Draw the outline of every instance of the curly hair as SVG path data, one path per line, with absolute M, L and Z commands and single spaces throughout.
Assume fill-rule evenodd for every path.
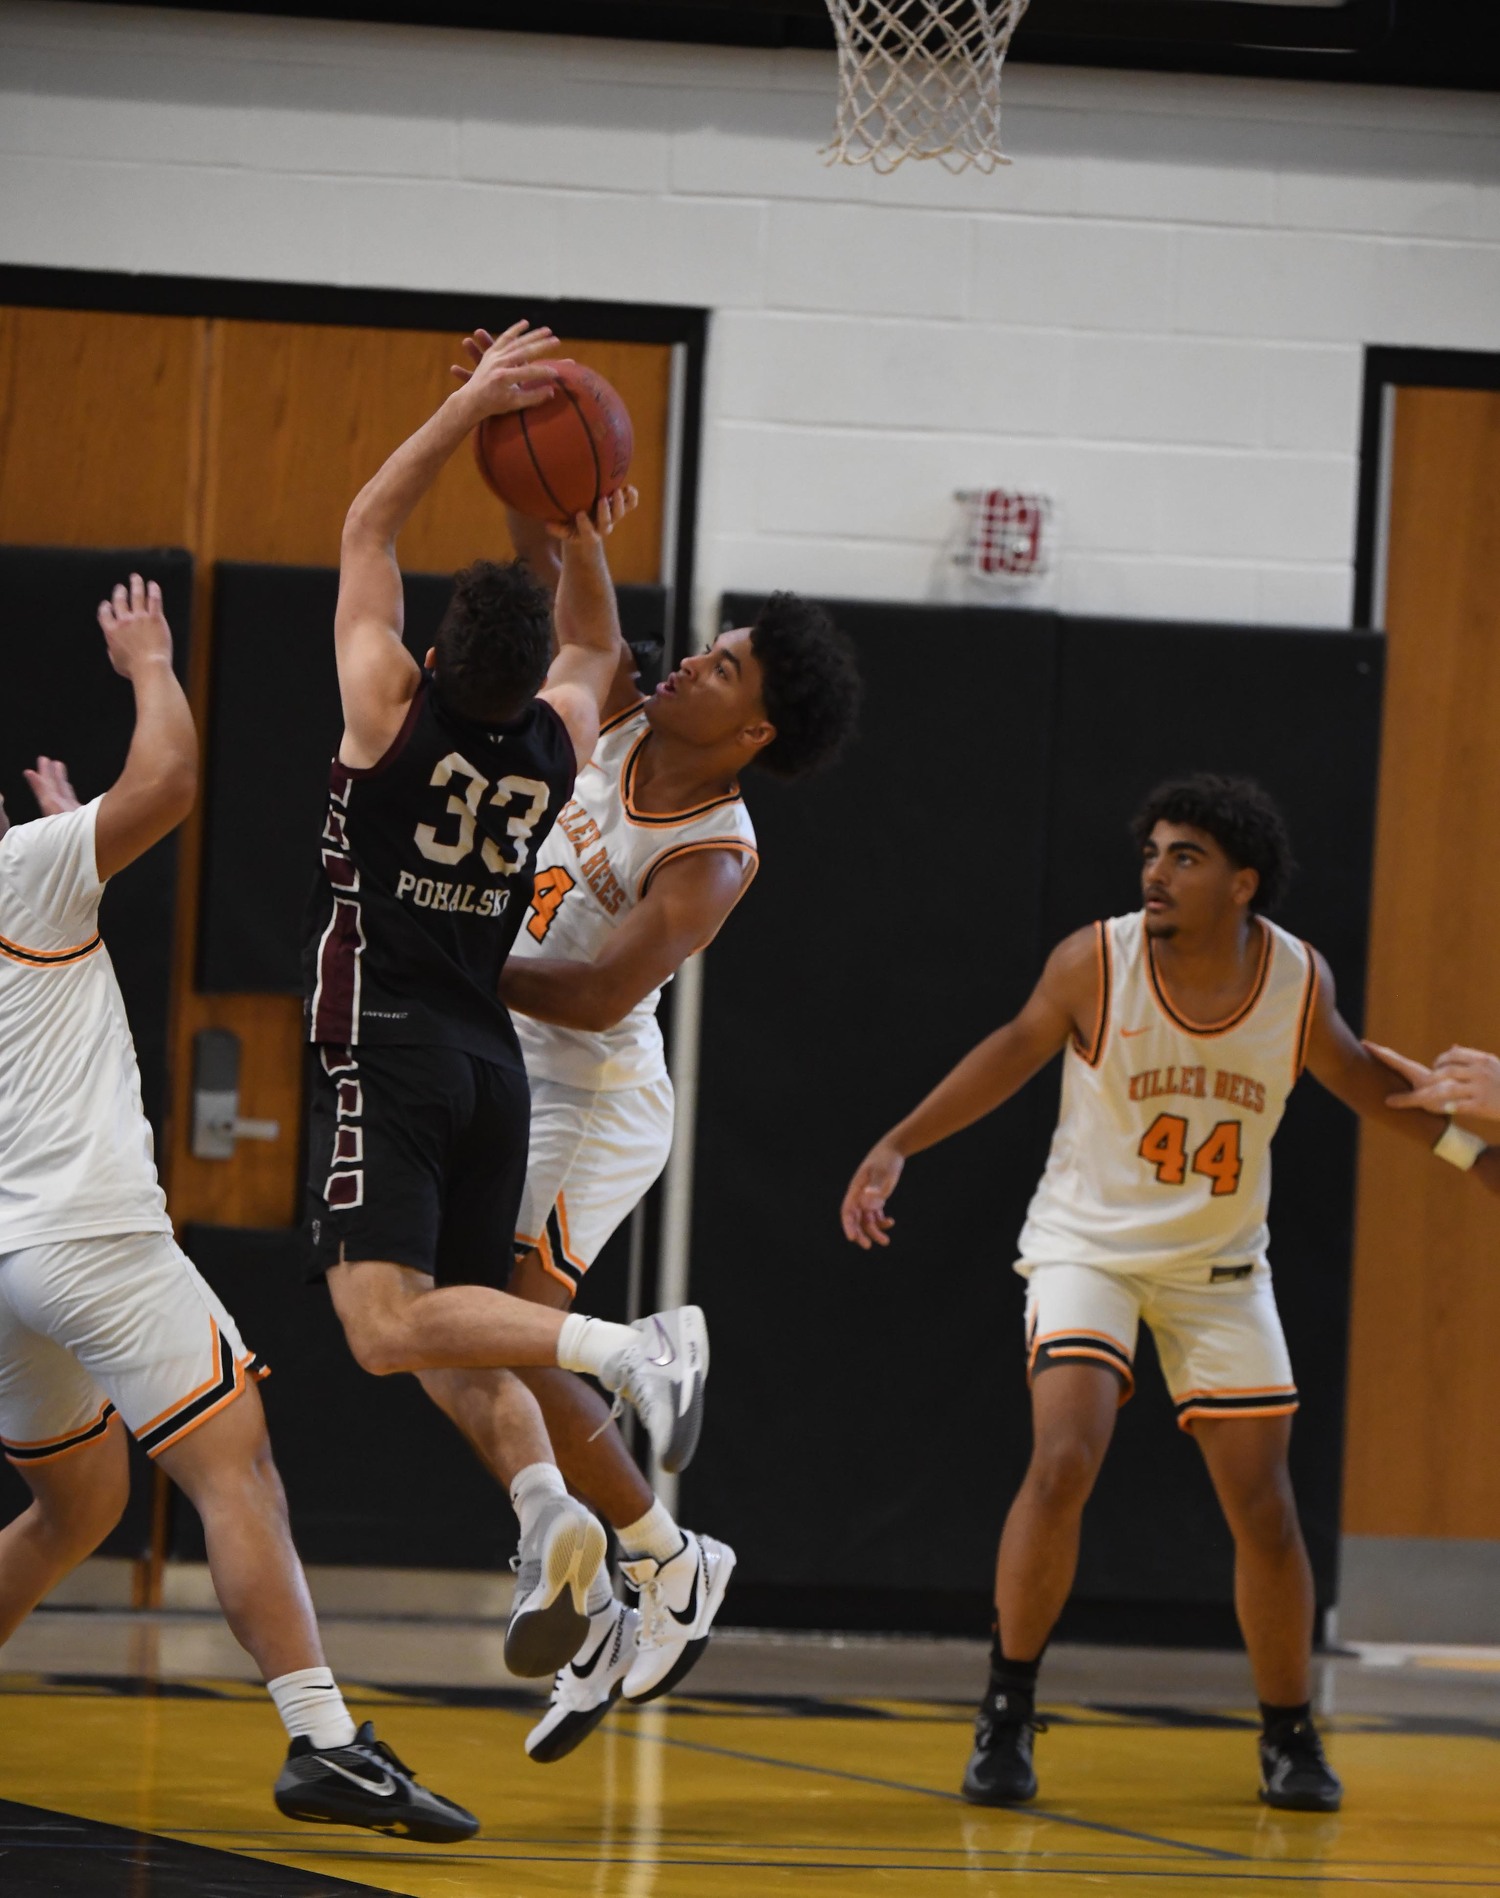
M 763 703 L 777 736 L 758 754 L 756 762 L 775 777 L 796 778 L 833 763 L 853 734 L 863 691 L 851 643 L 821 607 L 784 590 L 771 595 L 751 627 L 751 648 L 761 668 Z
M 1144 849 L 1158 821 L 1187 826 L 1203 831 L 1215 841 L 1236 867 L 1254 869 L 1260 879 L 1250 907 L 1257 913 L 1273 911 L 1283 899 L 1295 869 L 1287 831 L 1279 808 L 1259 784 L 1249 779 L 1199 773 L 1158 784 L 1130 822 L 1131 835 L 1139 848 Z
M 552 643 L 550 599 L 525 566 L 516 560 L 505 564 L 479 560 L 455 574 L 453 593 L 435 636 L 437 692 L 444 706 L 458 716 L 482 724 L 501 724 L 520 715 L 542 685 L 550 663 Z

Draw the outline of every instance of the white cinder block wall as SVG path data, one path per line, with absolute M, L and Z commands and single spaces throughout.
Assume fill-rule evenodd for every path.
M 926 596 L 957 486 L 1037 483 L 1061 497 L 1069 536 L 1055 596 L 1065 609 L 1332 625 L 1349 621 L 1361 355 L 1369 342 L 1500 350 L 1500 101 L 1482 96 L 1013 67 L 1004 82 L 1010 169 L 986 179 L 909 166 L 890 179 L 820 163 L 833 108 L 833 58 L 26 3 L 0 5 L 0 260 L 20 263 L 475 292 L 475 320 L 504 318 L 529 295 L 685 302 L 713 310 L 698 607 L 706 622 L 723 588 L 779 585 L 866 596 Z

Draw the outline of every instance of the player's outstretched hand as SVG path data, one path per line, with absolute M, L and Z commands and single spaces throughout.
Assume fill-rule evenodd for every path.
M 113 667 L 122 677 L 133 678 L 139 665 L 159 659 L 171 663 L 172 637 L 164 614 L 160 588 L 156 582 L 145 583 L 139 574 L 131 573 L 128 587 L 123 583 L 115 585 L 111 599 L 100 603 L 97 615 Z
M 1371 1053 L 1410 1082 L 1410 1089 L 1388 1096 L 1387 1104 L 1394 1108 L 1417 1108 L 1440 1114 L 1461 1114 L 1483 1119 L 1500 1120 L 1500 1056 L 1457 1045 L 1447 1049 L 1430 1068 L 1379 1044 L 1365 1043 Z
M 538 406 L 552 397 L 557 382 L 551 365 L 539 359 L 556 349 L 558 340 L 548 327 L 533 330 L 524 318 L 495 338 L 485 329 L 477 329 L 461 346 L 468 363 L 450 365 L 451 374 L 463 385 L 462 396 L 472 410 L 474 421 Z
M 581 510 L 570 523 L 548 522 L 548 532 L 555 538 L 587 547 L 600 544 L 639 504 L 639 492 L 635 487 L 627 484 L 600 499 L 592 517 Z
M 81 808 L 81 802 L 70 782 L 65 764 L 61 760 L 40 756 L 34 769 L 25 769 L 23 774 L 44 816 L 66 813 Z
M 886 1202 L 895 1189 L 904 1168 L 904 1157 L 884 1143 L 878 1143 L 860 1164 L 847 1190 L 841 1207 L 841 1223 L 846 1238 L 868 1251 L 872 1245 L 889 1246 L 888 1234 L 895 1222 L 885 1211 Z

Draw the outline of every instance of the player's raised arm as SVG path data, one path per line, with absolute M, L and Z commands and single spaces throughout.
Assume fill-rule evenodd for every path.
M 879 1140 L 857 1169 L 843 1199 L 841 1217 L 845 1236 L 864 1249 L 889 1243 L 887 1235 L 894 1222 L 884 1209 L 908 1158 L 974 1123 L 1009 1099 L 1075 1036 L 1085 1041 L 1093 1034 L 1100 1001 L 1095 929 L 1088 927 L 1065 939 L 1050 955 L 1039 983 L 1018 1015 L 975 1047 L 910 1114 Z
M 590 963 L 543 956 L 511 957 L 502 972 L 499 993 L 510 1010 L 554 1025 L 587 1032 L 607 1032 L 673 975 L 687 958 L 707 947 L 749 884 L 754 864 L 741 850 L 726 848 L 698 849 L 664 865 L 652 878 L 646 895 L 609 937 L 599 956 Z
M 1392 1104 L 1392 1074 L 1398 1071 L 1366 1047 L 1338 1013 L 1334 980 L 1325 959 L 1314 950 L 1318 977 L 1318 996 L 1309 1037 L 1306 1065 L 1313 1077 L 1361 1117 L 1376 1121 L 1408 1139 L 1416 1141 L 1463 1168 L 1475 1170 L 1492 1191 L 1500 1191 L 1500 1149 L 1486 1148 L 1474 1137 L 1454 1128 L 1446 1115 L 1414 1104 L 1403 1112 Z
M 541 358 L 556 345 L 550 329 L 531 330 L 523 320 L 492 341 L 486 336 L 473 368 L 432 417 L 392 455 L 355 498 L 346 517 L 341 544 L 340 587 L 335 622 L 336 656 L 346 732 L 344 762 L 364 766 L 377 762 L 396 735 L 420 680 L 420 668 L 403 644 L 404 600 L 396 547 L 397 536 L 454 452 L 484 418 L 536 406 L 552 394 L 553 375 Z
M 593 518 L 579 513 L 570 529 L 557 530 L 562 564 L 553 607 L 557 649 L 546 684 L 538 696 L 552 704 L 569 731 L 580 767 L 589 759 L 597 741 L 601 717 L 629 653 L 621 634 L 615 593 L 604 546 L 611 531 L 638 505 L 638 491 L 629 485 L 600 500 Z
M 172 641 L 158 585 L 132 573 L 97 610 L 113 669 L 131 683 L 135 699 L 135 729 L 120 777 L 102 797 L 95 822 L 95 853 L 98 878 L 105 882 L 180 824 L 191 810 L 197 791 L 198 757 L 196 732 L 188 701 L 172 667 Z M 60 760 L 39 760 L 37 770 L 25 774 L 45 814 L 75 807 L 77 802 Z

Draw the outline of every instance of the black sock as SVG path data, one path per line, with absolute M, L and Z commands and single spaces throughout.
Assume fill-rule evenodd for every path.
M 997 1632 L 992 1639 L 990 1658 L 990 1693 L 1014 1701 L 1024 1701 L 1029 1708 L 1034 1702 L 1041 1656 L 1029 1661 L 1014 1660 L 1005 1655 Z
M 1289 1706 L 1283 1706 L 1263 1702 L 1259 1704 L 1263 1731 L 1269 1737 L 1291 1730 L 1311 1720 L 1311 1707 L 1310 1702 Z

